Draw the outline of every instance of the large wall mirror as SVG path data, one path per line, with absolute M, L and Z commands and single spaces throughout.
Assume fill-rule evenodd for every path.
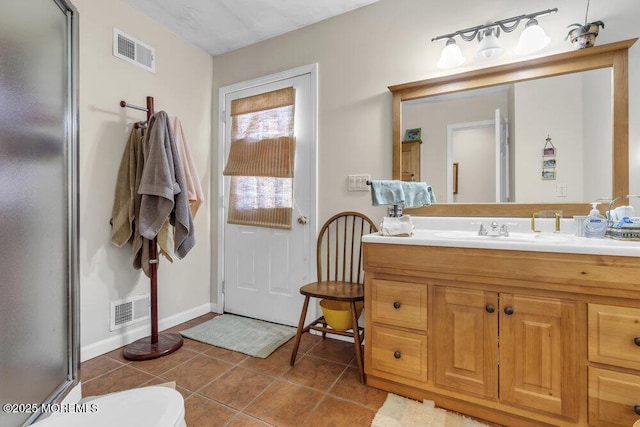
M 419 175 L 434 187 L 438 202 L 427 208 L 406 210 L 413 215 L 446 216 L 527 216 L 544 209 L 562 211 L 563 216 L 584 215 L 589 209 L 588 202 L 603 197 L 616 197 L 628 193 L 628 50 L 636 39 L 442 77 L 388 87 L 393 92 L 393 179 L 400 179 L 408 162 L 403 157 L 403 138 L 407 129 L 421 128 L 420 160 Z

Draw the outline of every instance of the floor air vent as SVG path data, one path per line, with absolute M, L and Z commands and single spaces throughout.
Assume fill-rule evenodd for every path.
M 144 320 L 150 317 L 150 298 L 149 294 L 146 294 L 119 301 L 111 302 L 110 329 L 112 331 Z
M 155 49 L 144 43 L 115 28 L 113 30 L 113 55 L 119 58 L 139 66 L 151 72 L 155 72 Z

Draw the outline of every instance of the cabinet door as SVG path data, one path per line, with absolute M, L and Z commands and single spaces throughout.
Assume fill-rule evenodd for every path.
M 435 325 L 434 330 L 433 351 L 435 363 L 435 382 L 438 386 L 493 399 L 497 399 L 498 353 L 498 298 L 496 293 L 441 287 L 436 287 L 434 299 Z
M 576 326 L 576 307 L 574 302 L 554 299 L 505 294 L 500 294 L 500 397 L 501 401 L 519 406 L 576 419 L 578 411 L 578 365 L 576 337 L 574 333 Z

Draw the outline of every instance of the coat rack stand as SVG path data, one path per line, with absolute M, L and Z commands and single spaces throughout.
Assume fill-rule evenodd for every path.
M 150 286 L 151 326 L 151 336 L 140 339 L 126 346 L 124 350 L 124 356 L 127 360 L 138 361 L 155 359 L 172 353 L 180 348 L 183 344 L 183 339 L 179 334 L 173 333 L 158 333 L 157 287 L 157 266 L 158 262 L 157 243 L 157 239 L 149 240 Z M 154 112 L 154 97 L 146 97 L 146 108 L 129 104 L 124 101 L 120 101 L 120 106 L 124 108 L 131 108 L 147 112 L 147 124 Z M 138 129 L 139 125 L 137 122 L 134 126 Z

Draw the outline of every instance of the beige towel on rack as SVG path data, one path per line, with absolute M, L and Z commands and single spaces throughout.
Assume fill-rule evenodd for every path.
M 184 134 L 181 122 L 177 117 L 171 117 L 171 124 L 176 140 L 176 144 L 179 154 L 185 178 L 191 214 L 194 219 L 200 206 L 204 201 L 204 195 L 203 191 L 195 164 L 191 156 Z
M 141 148 L 142 137 L 141 130 L 133 128 L 132 129 L 123 154 L 117 176 L 114 200 L 111 219 L 112 225 L 112 243 L 118 247 L 121 247 L 128 242 L 132 241 L 132 236 L 134 228 L 135 214 L 135 209 L 134 200 L 136 193 L 136 169 L 138 160 L 137 156 L 139 147 Z
M 139 220 L 139 233 L 147 239 L 154 239 L 168 216 L 170 217 L 174 230 L 174 247 L 175 255 L 179 258 L 184 258 L 195 244 L 195 238 L 193 222 L 190 210 L 184 175 L 174 137 L 167 113 L 160 110 L 149 119 L 148 130 L 143 142 L 144 164 L 140 184 L 137 191 L 141 198 Z
M 149 241 L 142 236 L 139 231 L 139 219 L 141 199 L 141 195 L 136 192 L 140 185 L 144 165 L 143 138 L 137 146 L 136 151 L 136 166 L 134 190 L 134 213 L 136 220 L 132 240 L 133 267 L 137 269 L 142 269 L 147 277 L 151 277 L 151 268 L 149 260 L 150 258 Z

